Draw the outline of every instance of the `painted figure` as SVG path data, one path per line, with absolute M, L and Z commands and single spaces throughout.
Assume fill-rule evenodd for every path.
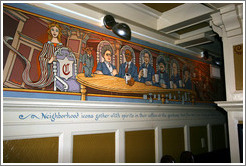
M 124 78 L 126 73 L 130 74 L 131 76 L 131 80 L 126 84 L 130 85 L 133 85 L 135 81 L 138 81 L 138 77 L 137 68 L 133 62 L 132 61 L 132 54 L 130 50 L 126 50 L 125 52 L 125 56 L 126 62 L 121 64 L 120 67 L 118 76 L 122 78 Z
M 61 31 L 61 27 L 56 23 L 52 23 L 49 25 L 48 36 L 48 42 L 45 43 L 43 47 L 42 51 L 39 58 L 40 62 L 45 62 L 45 64 L 48 60 L 48 77 L 52 77 L 53 78 L 52 68 L 52 64 L 55 59 L 56 61 L 55 55 L 54 57 L 54 52 L 60 48 L 62 47 L 61 38 L 62 34 Z
M 83 55 L 80 54 L 80 57 L 79 62 L 83 63 L 82 64 L 82 73 L 84 68 L 85 73 L 85 77 L 92 77 L 91 74 L 92 74 L 92 70 L 94 66 L 94 59 L 92 55 L 92 52 L 93 48 L 91 47 L 86 47 L 85 49 L 84 47 L 85 54 Z
M 159 69 L 157 72 L 157 73 L 159 77 L 159 82 L 157 83 L 155 83 L 155 85 L 161 87 L 165 89 L 170 88 L 169 77 L 168 73 L 166 71 L 166 64 L 163 59 L 161 59 L 158 61 Z
M 31 64 L 29 60 L 24 57 L 21 53 L 9 44 L 8 45 L 7 41 L 13 38 L 6 36 L 4 38 L 4 42 L 6 45 L 8 47 L 18 55 L 25 61 L 26 65 L 22 75 L 23 81 L 28 85 L 34 87 L 43 88 L 49 86 L 53 81 L 52 63 L 55 59 L 54 54 L 55 51 L 62 47 L 61 38 L 62 34 L 61 32 L 61 28 L 59 24 L 54 22 L 54 23 L 49 24 L 48 35 L 48 42 L 44 43 L 42 50 L 39 57 L 40 64 L 41 74 L 39 81 L 35 82 L 31 81 L 29 73 L 30 73 Z
M 184 77 L 183 82 L 183 88 L 188 89 L 192 89 L 192 83 L 190 77 L 190 73 L 187 67 L 185 69 L 184 67 L 183 75 L 183 79 Z
M 178 73 L 178 65 L 176 61 L 173 61 L 172 64 L 172 74 L 170 80 L 170 87 L 174 89 L 179 88 L 180 88 L 180 81 L 181 81 L 180 77 Z
M 116 76 L 118 73 L 115 66 L 111 63 L 112 55 L 112 48 L 108 45 L 107 45 L 103 47 L 102 51 L 102 55 L 104 59 L 104 62 L 100 62 L 97 64 L 97 68 L 95 72 L 95 74 L 101 74 L 113 76 Z
M 139 81 L 145 83 L 147 85 L 152 85 L 152 81 L 154 78 L 155 71 L 153 67 L 151 66 L 150 61 L 150 56 L 148 52 L 145 52 L 144 55 L 144 63 L 140 66 L 139 71 L 139 76 L 138 74 Z

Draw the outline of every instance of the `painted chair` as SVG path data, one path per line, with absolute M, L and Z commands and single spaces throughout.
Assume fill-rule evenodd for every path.
M 80 85 L 77 81 L 76 79 L 77 71 L 77 64 L 75 56 L 72 51 L 71 51 L 66 47 L 62 47 L 58 49 L 54 54 L 56 58 L 56 61 L 53 61 L 53 65 L 54 81 L 54 91 L 57 91 L 58 88 L 60 91 L 71 92 L 80 92 Z

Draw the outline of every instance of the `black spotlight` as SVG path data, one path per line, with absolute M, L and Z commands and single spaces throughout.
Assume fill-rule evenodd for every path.
M 103 20 L 104 26 L 108 29 L 112 30 L 115 34 L 124 39 L 129 40 L 131 39 L 131 30 L 129 26 L 127 24 L 123 23 L 117 23 L 114 18 L 114 17 L 110 15 L 106 15 Z
M 106 15 L 103 20 L 104 25 L 106 28 L 111 30 L 115 24 L 117 24 L 113 16 L 109 15 Z
M 203 51 L 202 55 L 203 53 L 203 56 L 202 56 L 204 60 L 207 60 L 209 57 L 208 51 Z

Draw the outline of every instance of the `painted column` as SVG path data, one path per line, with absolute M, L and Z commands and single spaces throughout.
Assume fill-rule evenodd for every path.
M 116 68 L 119 73 L 120 61 L 120 54 L 119 56 L 121 46 L 121 42 L 120 41 L 116 41 L 115 45 L 116 51 L 115 50 L 116 62 Z

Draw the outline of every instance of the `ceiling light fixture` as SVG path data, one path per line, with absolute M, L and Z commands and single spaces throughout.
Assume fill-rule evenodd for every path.
M 208 51 L 203 51 L 202 53 L 201 51 L 201 56 L 204 60 L 208 60 L 209 56 Z
M 156 38 L 134 31 L 131 31 L 133 34 L 144 37 L 144 38 L 148 38 L 148 39 L 156 41 L 172 47 L 180 49 L 195 55 L 199 55 L 199 52 L 196 52 L 185 48 L 168 42 L 166 42 L 162 40 L 160 40 Z M 85 18 L 89 19 L 98 23 L 100 23 L 100 25 L 104 25 L 104 23 L 101 23 L 104 21 L 104 17 L 100 19 L 98 19 L 85 15 L 81 13 L 76 12 L 60 6 L 54 4 L 48 3 L 44 3 L 45 5 L 55 8 L 62 10 L 60 11 L 65 11 L 76 15 L 79 16 L 81 16 Z
M 106 15 L 103 20 L 104 25 L 107 29 L 111 30 L 111 28 L 113 32 L 120 37 L 124 39 L 129 40 L 131 39 L 131 31 L 130 27 L 127 24 L 123 23 L 117 23 L 114 18 L 114 17 L 110 15 Z

